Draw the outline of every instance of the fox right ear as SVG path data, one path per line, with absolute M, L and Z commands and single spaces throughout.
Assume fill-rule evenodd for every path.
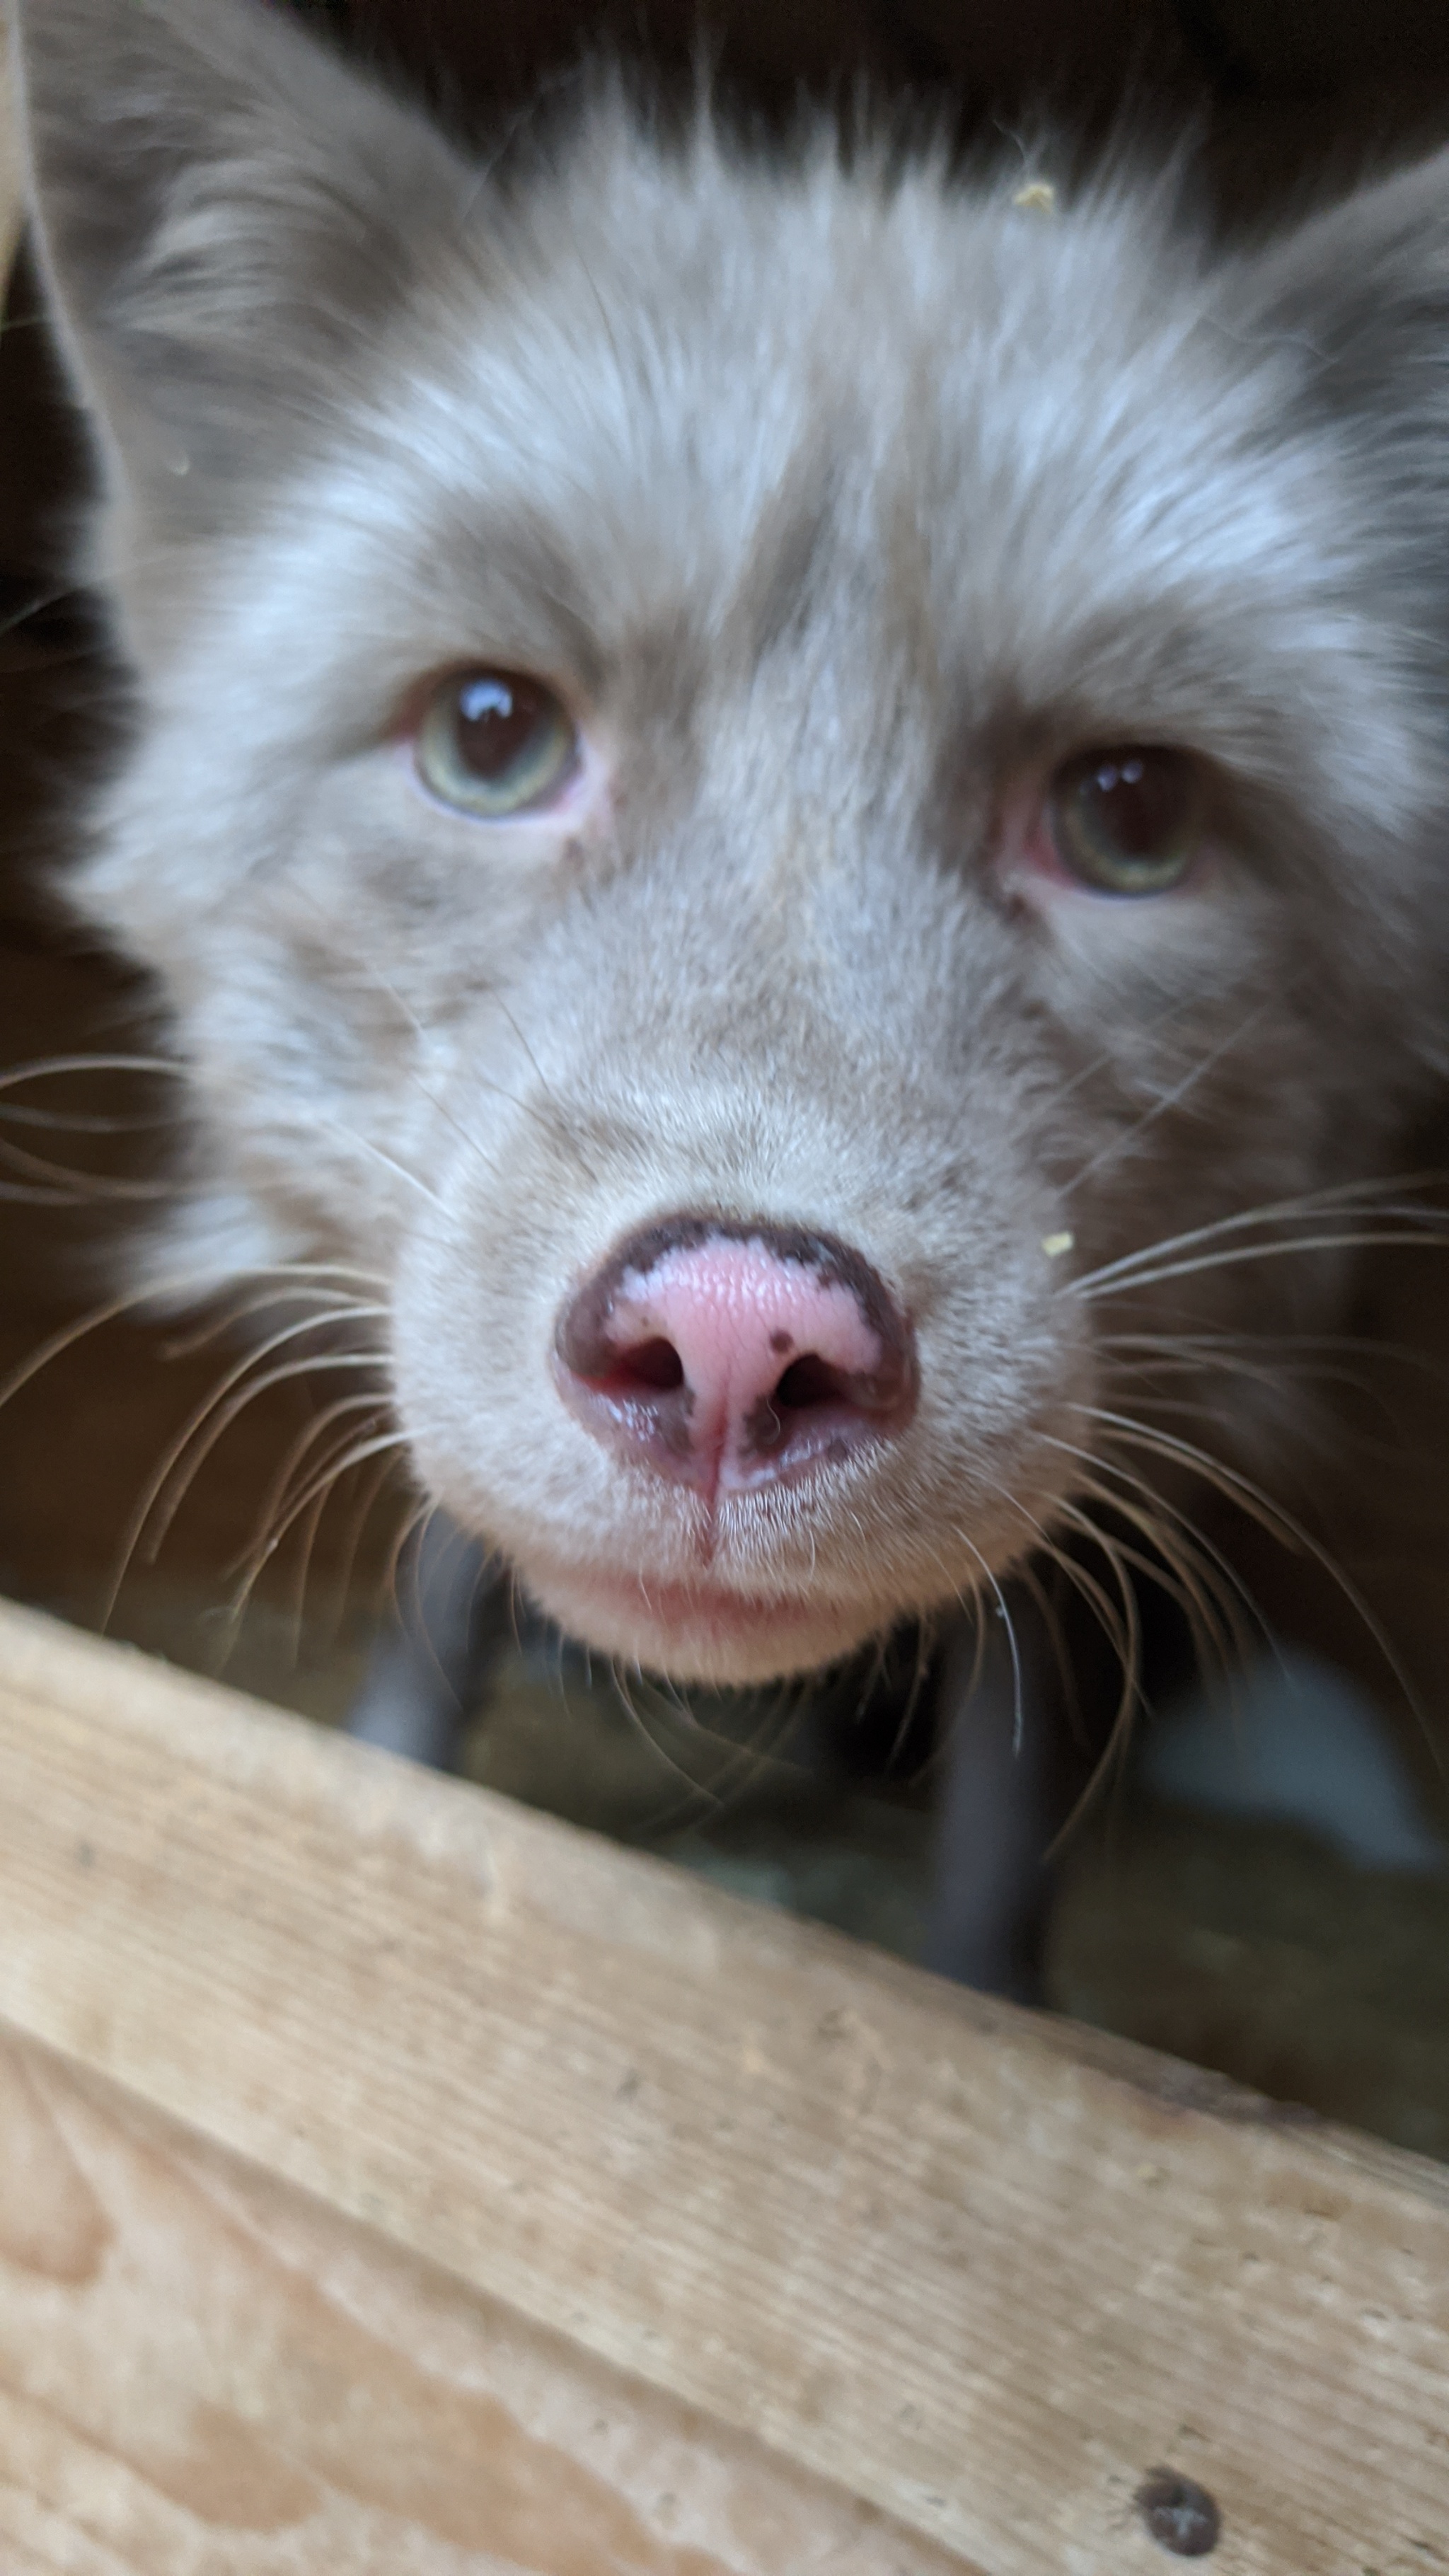
M 1252 323 L 1293 357 L 1298 383 L 1295 398 L 1299 418 L 1334 427 L 1364 499 L 1375 502 L 1384 562 L 1397 564 L 1422 594 L 1440 600 L 1437 627 L 1444 633 L 1443 528 L 1449 497 L 1449 148 L 1358 189 L 1268 245 L 1253 265 Z
M 237 494 L 334 416 L 338 399 L 365 374 L 379 333 L 444 235 L 457 240 L 475 181 L 437 131 L 261 0 L 18 0 L 21 88 L 41 249 L 81 390 L 97 416 L 113 490 L 168 535 L 198 534 L 234 517 Z

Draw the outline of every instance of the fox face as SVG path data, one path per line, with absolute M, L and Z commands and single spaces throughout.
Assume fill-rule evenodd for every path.
M 1446 587 L 1439 536 L 1448 363 L 1449 161 L 1410 169 L 1252 251 L 1214 245 L 1170 178 L 1116 166 L 1075 191 L 855 149 L 812 127 L 789 154 L 753 157 L 701 114 L 668 131 L 606 83 L 550 149 L 493 169 L 250 0 L 28 0 L 20 14 L 38 222 L 57 317 L 98 450 L 92 557 L 137 677 L 134 736 L 94 810 L 73 900 L 151 973 L 195 1107 L 182 1213 L 148 1260 L 159 1293 L 198 1295 L 262 1264 L 321 1265 L 377 1306 L 396 1415 L 422 1482 L 573 1635 L 681 1679 L 750 1680 L 822 1664 L 896 1621 L 987 1592 L 1095 1498 L 1147 1514 L 1207 1457 L 1254 1463 L 1294 1439 L 1302 1392 L 1223 1355 L 1331 1320 L 1348 1293 L 1350 1217 L 1389 1166 L 1404 1114 L 1443 1070 Z M 1211 1431 L 1183 1436 L 1183 1397 L 1211 1412 Z

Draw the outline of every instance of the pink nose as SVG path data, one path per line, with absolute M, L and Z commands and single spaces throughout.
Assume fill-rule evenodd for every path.
M 556 1369 L 564 1398 L 590 1431 L 628 1460 L 710 1493 L 791 1479 L 901 1430 L 915 1405 L 917 1374 L 912 1333 L 881 1278 L 863 1256 L 829 1236 L 763 1223 L 681 1216 L 652 1226 L 626 1242 L 564 1308 L 556 1335 Z

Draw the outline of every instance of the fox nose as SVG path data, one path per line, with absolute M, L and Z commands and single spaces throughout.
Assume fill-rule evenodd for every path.
M 658 1222 L 625 1241 L 566 1304 L 557 1327 L 554 1358 L 561 1394 L 588 1430 L 623 1459 L 708 1493 L 795 1481 L 865 1445 L 897 1437 L 915 1408 L 918 1369 L 911 1326 L 878 1273 L 862 1254 L 829 1235 L 761 1221 L 738 1221 L 685 1214 Z

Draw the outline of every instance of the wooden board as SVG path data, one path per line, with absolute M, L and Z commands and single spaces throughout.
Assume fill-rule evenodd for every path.
M 516 2571 L 523 2576 L 776 2576 L 944 2576 L 962 2566 L 861 2504 L 379 2241 L 255 2170 L 246 2170 L 62 2061 L 0 2036 L 0 2566 L 165 2575 L 197 2567 L 242 2576 L 284 2571 Z
M 1133 2498 L 1159 2462 L 1210 2489 L 1224 2520 L 1214 2565 L 1237 2576 L 1403 2576 L 1449 2565 L 1449 2176 L 1117 2043 L 979 1999 L 467 1787 L 435 1779 L 145 1660 L 11 1610 L 0 1616 L 0 2008 L 15 2042 L 0 2114 L 0 2535 L 0 2566 L 248 2576 L 255 2570 L 651 2569 L 677 2576 L 801 2576 L 815 2565 L 875 2576 L 1126 2576 L 1165 2565 Z

